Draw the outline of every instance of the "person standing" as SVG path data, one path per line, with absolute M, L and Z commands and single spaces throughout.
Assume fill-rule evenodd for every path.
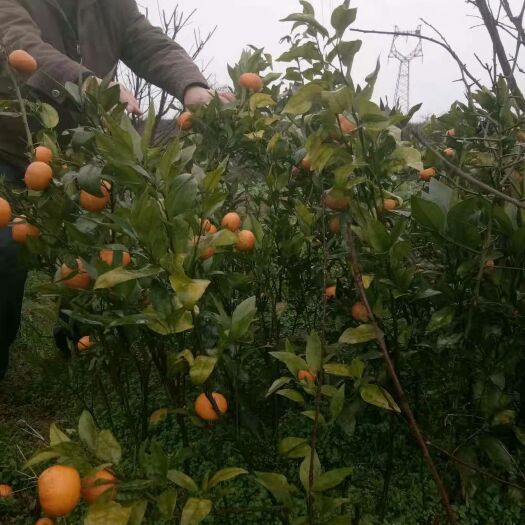
M 202 73 L 184 49 L 154 26 L 141 14 L 135 0 L 0 0 L 0 42 L 7 53 L 16 49 L 25 50 L 37 60 L 38 70 L 26 80 L 23 89 L 29 95 L 53 104 L 64 117 L 68 116 L 65 83 L 70 82 L 77 83 L 89 77 L 104 78 L 114 75 L 119 60 L 127 65 L 133 72 L 178 98 L 186 106 L 206 104 L 214 97 Z M 11 240 L 9 230 L 5 229 L 0 231 L 0 379 L 6 374 L 9 351 L 19 329 L 21 307 L 27 271 L 18 260 L 18 250 Z M 24 128 L 20 119 L 0 115 L 0 175 L 9 186 L 20 182 L 28 162 Z M 131 114 L 140 114 L 141 110 L 137 101 L 129 90 L 120 84 L 120 100 Z M 0 75 L 0 99 L 14 99 L 14 90 L 7 77 Z M 232 101 L 229 94 L 218 94 L 223 102 Z

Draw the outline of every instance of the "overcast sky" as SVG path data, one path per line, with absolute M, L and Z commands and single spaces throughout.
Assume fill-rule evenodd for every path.
M 284 49 L 279 43 L 280 38 L 290 32 L 291 24 L 278 21 L 290 13 L 302 11 L 298 0 L 178 0 L 179 7 L 187 13 L 197 9 L 189 27 L 182 33 L 179 42 L 187 48 L 191 47 L 193 40 L 193 30 L 198 29 L 204 34 L 217 26 L 217 30 L 199 60 L 199 65 L 208 64 L 206 71 L 218 85 L 230 83 L 226 65 L 237 61 L 244 46 L 250 44 L 263 48 L 277 58 Z M 441 30 L 457 53 L 478 72 L 473 52 L 487 59 L 491 58 L 491 44 L 484 28 L 470 29 L 479 23 L 472 6 L 468 6 L 464 0 L 352 0 L 351 6 L 359 8 L 355 28 L 390 30 L 397 24 L 401 29 L 415 29 L 423 18 Z M 463 90 L 462 85 L 455 81 L 459 76 L 457 66 L 445 50 L 431 43 L 423 42 L 424 60 L 413 60 L 411 71 L 411 104 L 424 103 L 419 117 L 445 111 L 454 100 L 462 98 Z M 348 34 L 344 37 L 348 39 L 362 38 L 363 46 L 354 65 L 354 78 L 359 82 L 374 68 L 376 59 L 380 56 L 382 66 L 376 89 L 376 98 L 386 95 L 392 101 L 399 63 L 394 60 L 387 61 L 392 38 L 385 36 Z M 329 27 L 331 10 L 339 4 L 339 0 L 310 0 L 315 7 L 317 19 Z M 150 10 L 150 16 L 153 21 L 157 20 L 157 3 L 166 10 L 171 10 L 175 0 L 139 0 L 140 4 Z M 415 43 L 402 41 L 398 47 L 408 49 Z M 423 33 L 433 37 L 429 28 L 423 26 Z M 275 69 L 283 67 L 276 62 Z M 510 4 L 515 4 L 520 0 L 512 0 Z

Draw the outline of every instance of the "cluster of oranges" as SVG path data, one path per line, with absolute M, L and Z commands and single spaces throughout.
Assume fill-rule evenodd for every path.
M 53 525 L 53 520 L 70 514 L 83 498 L 87 504 L 93 504 L 104 494 L 111 491 L 111 495 L 105 495 L 111 499 L 116 496 L 118 480 L 113 472 L 106 468 L 97 471 L 82 478 L 76 468 L 66 465 L 54 465 L 43 471 L 38 478 L 37 488 L 41 509 L 46 516 L 39 519 L 35 525 Z M 14 493 L 10 485 L 0 485 L 0 499 L 14 497 Z

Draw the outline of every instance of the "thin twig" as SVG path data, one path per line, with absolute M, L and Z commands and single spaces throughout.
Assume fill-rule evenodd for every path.
M 518 200 L 480 181 L 471 175 L 465 172 L 451 162 L 445 157 L 415 130 L 410 130 L 411 134 L 415 137 L 417 141 L 431 151 L 440 160 L 457 175 L 491 194 L 515 205 L 520 208 L 525 208 L 525 201 Z
M 457 525 L 457 520 L 450 504 L 448 494 L 443 481 L 430 454 L 425 440 L 413 413 L 404 390 L 401 384 L 381 330 L 380 330 L 376 319 L 368 300 L 363 280 L 353 234 L 350 225 L 346 230 L 346 242 L 348 250 L 351 269 L 362 302 L 366 308 L 369 320 L 373 327 L 376 341 L 382 353 L 387 370 L 396 392 L 401 410 L 405 416 L 409 427 L 417 443 L 421 450 L 424 460 L 428 467 L 436 485 L 443 507 L 447 515 L 450 524 Z

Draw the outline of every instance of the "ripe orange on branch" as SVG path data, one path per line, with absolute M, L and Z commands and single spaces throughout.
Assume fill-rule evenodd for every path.
M 25 218 L 22 216 L 14 219 L 11 229 L 12 238 L 15 242 L 20 243 L 26 243 L 28 237 L 36 237 L 40 235 L 40 231 L 38 227 L 28 223 Z
M 77 348 L 79 352 L 85 351 L 86 350 L 90 348 L 94 344 L 91 340 L 89 335 L 80 338 L 77 344 Z
M 0 197 L 0 229 L 4 228 L 11 222 L 12 216 L 12 210 L 10 205 L 8 201 Z
M 32 74 L 36 72 L 38 68 L 37 62 L 27 51 L 18 49 L 20 50 L 15 50 L 10 53 L 8 59 L 10 66 L 20 72 L 28 74 Z
M 177 117 L 176 122 L 178 127 L 182 130 L 186 131 L 192 129 L 193 123 L 193 116 L 192 112 L 188 111 L 184 111 Z
M 110 200 L 110 196 L 109 191 L 111 188 L 108 182 L 103 182 L 100 187 L 102 195 L 101 197 L 91 194 L 84 190 L 81 190 L 80 195 L 80 205 L 86 210 L 91 212 L 95 212 L 100 211 L 106 207 Z
M 367 321 L 369 317 L 367 309 L 365 305 L 361 302 L 357 302 L 352 306 L 351 310 L 351 314 L 354 320 L 362 322 Z
M 329 229 L 331 233 L 335 234 L 339 234 L 341 231 L 341 220 L 339 215 L 336 215 L 330 219 L 329 224 Z
M 387 198 L 383 200 L 383 205 L 384 209 L 389 210 L 394 210 L 397 206 L 397 202 L 395 199 L 389 198 Z
M 51 517 L 62 517 L 72 512 L 79 502 L 81 495 L 81 480 L 78 471 L 73 467 L 62 465 L 55 465 L 45 470 L 38 478 L 38 492 L 40 504 L 44 513 Z
M 241 219 L 239 215 L 235 212 L 229 212 L 222 218 L 221 223 L 223 227 L 228 229 L 233 232 L 237 231 L 241 225 Z
M 213 234 L 217 232 L 217 228 L 216 227 L 209 219 L 206 219 L 202 221 L 201 229 L 205 232 L 210 233 L 208 234 Z
M 38 519 L 35 525 L 54 525 L 54 521 L 52 519 L 46 517 Z
M 261 78 L 258 74 L 254 73 L 244 73 L 240 75 L 239 82 L 240 86 L 254 92 L 260 92 L 263 87 L 263 83 Z
M 84 477 L 82 480 L 82 498 L 89 504 L 94 503 L 100 496 L 108 491 L 112 491 L 111 498 L 112 500 L 116 495 L 116 487 L 117 479 L 113 473 L 106 469 L 101 469 L 93 475 Z
M 312 164 L 310 158 L 307 156 L 300 161 L 301 168 L 307 171 L 311 171 L 312 169 Z
M 327 287 L 324 292 L 324 295 L 326 299 L 331 299 L 336 297 L 336 285 L 332 285 L 332 286 Z
M 298 374 L 297 376 L 299 380 L 303 380 L 304 379 L 311 382 L 315 382 L 316 378 L 315 374 L 307 370 L 299 370 Z
M 350 134 L 356 131 L 356 128 L 354 124 L 345 116 L 341 114 L 339 114 L 337 118 L 338 118 L 339 125 L 341 130 L 344 134 Z
M 73 289 L 89 289 L 91 279 L 89 275 L 84 269 L 82 261 L 79 258 L 76 260 L 77 264 L 77 268 L 73 269 L 69 268 L 65 263 L 61 265 L 60 272 L 61 280 L 66 287 Z
M 53 152 L 47 147 L 43 146 L 39 146 L 35 148 L 34 155 L 34 160 L 48 164 L 53 160 Z
M 350 204 L 350 198 L 344 194 L 341 190 L 331 189 L 326 192 L 324 196 L 324 203 L 326 207 L 332 210 L 337 211 L 342 211 L 348 208 Z
M 53 176 L 53 172 L 50 166 L 44 162 L 38 161 L 33 162 L 27 167 L 24 178 L 24 182 L 29 189 L 36 191 L 42 191 L 49 187 Z
M 101 260 L 110 266 L 112 266 L 115 258 L 115 251 L 110 249 L 102 249 L 99 253 L 99 259 Z M 131 257 L 128 251 L 121 251 L 121 265 L 124 267 L 129 265 L 131 261 Z
M 455 156 L 455 150 L 452 148 L 446 148 L 443 152 L 444 156 L 448 158 L 451 158 Z
M 7 484 L 0 484 L 0 499 L 13 497 L 14 493 L 11 486 Z
M 254 234 L 249 230 L 243 230 L 239 232 L 236 245 L 235 246 L 238 251 L 244 252 L 248 252 L 254 249 L 256 239 Z
M 196 414 L 202 419 L 206 421 L 215 421 L 219 419 L 219 416 L 214 409 L 212 404 L 204 392 L 197 397 L 194 407 Z M 228 406 L 226 398 L 220 393 L 215 392 L 211 394 L 221 415 L 227 413 Z

